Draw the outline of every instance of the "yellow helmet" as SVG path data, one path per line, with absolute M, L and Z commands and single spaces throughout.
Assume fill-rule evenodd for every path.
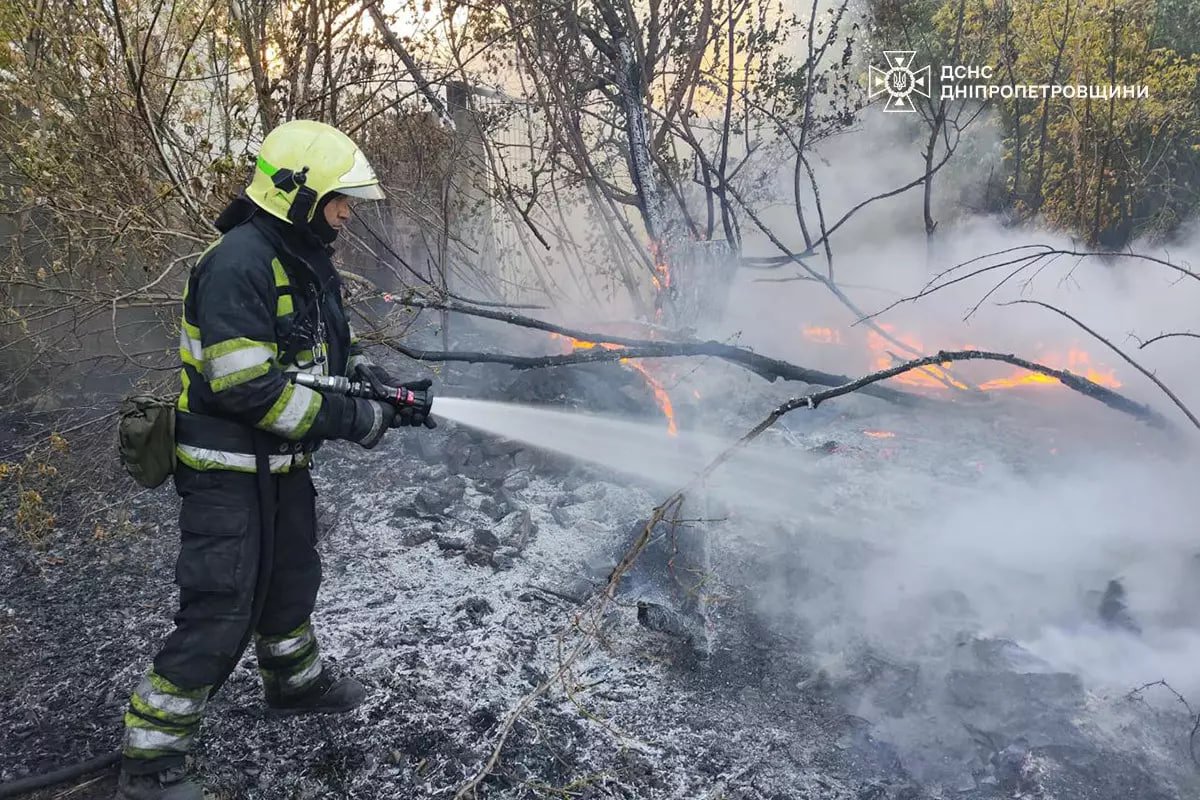
M 278 126 L 267 135 L 258 154 L 254 175 L 245 193 L 256 205 L 281 220 L 303 225 L 311 221 L 319 200 L 332 192 L 373 200 L 383 199 L 384 195 L 374 170 L 359 147 L 346 135 L 332 126 L 314 120 L 294 120 Z

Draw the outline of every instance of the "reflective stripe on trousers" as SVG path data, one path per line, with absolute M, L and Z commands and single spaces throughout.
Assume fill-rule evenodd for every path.
M 123 743 L 123 755 L 128 758 L 146 759 L 187 753 L 192 745 L 195 732 L 203 715 L 208 699 L 209 685 L 193 689 L 182 689 L 154 671 L 153 667 L 147 672 L 130 698 L 129 708 L 125 715 L 125 733 Z
M 311 686 L 321 674 L 323 667 L 316 638 L 309 620 L 298 627 L 280 636 L 259 636 L 256 640 L 256 649 L 260 669 L 268 694 L 291 695 L 301 694 Z

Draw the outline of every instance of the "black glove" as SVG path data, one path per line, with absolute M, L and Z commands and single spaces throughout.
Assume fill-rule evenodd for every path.
M 367 363 L 360 363 L 355 368 L 355 372 L 358 377 L 369 382 L 382 384 L 388 386 L 396 386 L 398 385 L 386 370 L 378 365 Z
M 395 427 L 396 409 L 390 404 L 358 398 L 354 398 L 354 418 L 349 439 L 368 449 L 375 448 L 389 428 Z

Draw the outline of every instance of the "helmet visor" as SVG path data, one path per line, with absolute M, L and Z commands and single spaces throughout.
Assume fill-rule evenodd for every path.
M 334 190 L 338 193 L 361 199 L 370 200 L 382 200 L 386 196 L 378 183 L 368 185 L 353 187 L 339 187 Z

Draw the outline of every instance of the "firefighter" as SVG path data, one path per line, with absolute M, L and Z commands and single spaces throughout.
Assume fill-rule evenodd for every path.
M 177 402 L 175 487 L 182 500 L 180 515 L 181 547 L 174 576 L 181 595 L 173 629 L 133 693 L 126 714 L 118 799 L 202 800 L 202 789 L 185 777 L 185 761 L 208 702 L 253 639 L 269 714 L 340 713 L 354 709 L 366 696 L 362 683 L 336 673 L 323 661 L 312 617 L 322 567 L 316 550 L 315 493 L 310 473 L 314 452 L 325 439 L 348 440 L 373 449 L 390 428 L 434 423 L 416 414 L 399 415 L 390 404 L 324 393 L 293 383 L 287 374 L 298 371 L 324 375 L 371 374 L 389 385 L 397 385 L 382 369 L 370 363 L 352 332 L 342 303 L 339 276 L 329 257 L 340 228 L 349 220 L 351 203 L 384 198 L 375 172 L 353 140 L 324 123 L 301 120 L 281 124 L 264 139 L 250 184 L 215 221 L 221 236 L 201 255 L 184 289 L 180 347 L 182 391 Z M 427 389 L 426 381 L 403 385 Z

